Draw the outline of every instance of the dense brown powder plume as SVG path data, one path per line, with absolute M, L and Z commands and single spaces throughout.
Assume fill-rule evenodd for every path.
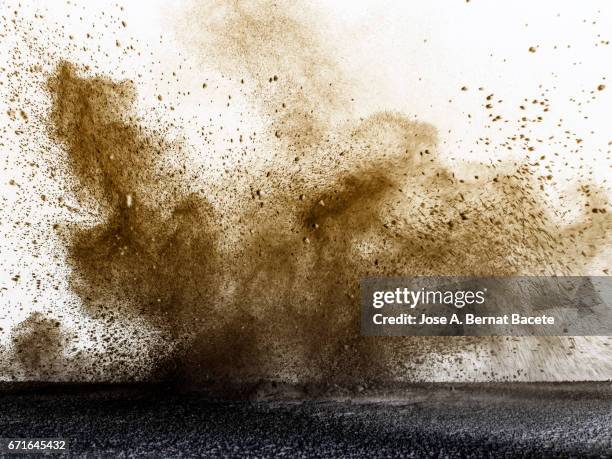
M 142 321 L 157 330 L 170 351 L 144 347 L 142 353 L 160 353 L 153 368 L 145 369 L 155 377 L 202 381 L 245 382 L 262 379 L 363 385 L 364 381 L 407 379 L 434 359 L 457 358 L 456 365 L 461 367 L 460 350 L 472 346 L 487 353 L 521 344 L 501 338 L 363 338 L 359 332 L 359 280 L 366 275 L 547 275 L 580 274 L 609 242 L 612 224 L 605 202 L 592 200 L 571 226 L 560 226 L 542 196 L 541 185 L 528 164 L 502 163 L 451 168 L 437 154 L 437 131 L 431 124 L 413 122 L 403 113 L 380 112 L 361 119 L 351 114 L 349 82 L 340 74 L 333 57 L 291 7 L 281 7 L 272 2 L 206 2 L 195 4 L 181 22 L 179 36 L 196 59 L 206 60 L 242 81 L 264 127 L 257 140 L 229 151 L 228 155 L 268 156 L 264 166 L 241 161 L 220 183 L 207 183 L 179 143 L 169 141 L 163 132 L 152 128 L 136 114 L 136 84 L 130 81 L 114 81 L 62 60 L 46 86 L 52 99 L 48 130 L 67 153 L 66 167 L 75 181 L 72 192 L 98 219 L 94 226 L 72 223 L 64 233 L 71 285 L 87 315 L 106 323 Z M 101 337 L 111 358 L 129 345 L 110 334 Z M 19 333 L 13 342 L 22 350 L 34 332 Z M 50 330 L 50 349 L 60 348 L 61 336 Z M 23 357 L 22 365 L 36 368 L 38 357 Z M 205 165 L 208 151 L 196 151 Z M 197 180 L 198 187 L 189 187 L 186 182 Z M 29 320 L 36 329 L 40 317 Z M 546 338 L 552 348 L 560 342 Z
M 161 139 L 130 121 L 133 88 L 127 83 L 116 84 L 99 78 L 85 79 L 78 77 L 70 64 L 60 64 L 57 75 L 49 82 L 56 101 L 52 115 L 55 125 L 55 135 L 66 145 L 71 168 L 83 190 L 90 193 L 105 215 L 105 223 L 94 227 L 75 231 L 69 249 L 70 256 L 77 274 L 73 286 L 86 301 L 85 305 L 91 312 L 111 315 L 122 298 L 129 299 L 128 310 L 136 314 L 144 313 L 157 325 L 178 332 L 187 322 L 193 304 L 210 304 L 215 296 L 210 290 L 215 284 L 217 258 L 213 211 L 204 199 L 191 195 L 177 195 L 171 184 L 164 183 L 162 173 L 155 170 L 157 156 L 168 152 L 169 146 Z M 166 212 L 165 201 L 172 201 L 172 207 Z M 156 203 L 156 207 L 147 204 L 146 197 Z
M 17 365 L 15 365 L 17 372 L 21 371 L 27 379 L 42 380 L 54 379 L 58 374 L 66 373 L 66 363 L 63 357 L 63 351 L 67 344 L 67 340 L 64 332 L 60 327 L 60 323 L 46 318 L 41 313 L 35 313 L 16 327 L 13 331 L 13 342 L 15 357 Z
M 266 189 L 266 194 L 244 195 L 244 206 L 215 209 L 201 195 L 182 195 L 160 171 L 158 157 L 176 151 L 162 139 L 133 120 L 133 88 L 128 84 L 81 76 L 73 66 L 63 62 L 49 85 L 55 100 L 51 118 L 57 136 L 69 152 L 69 166 L 83 190 L 97 201 L 104 221 L 92 228 L 75 228 L 69 236 L 69 260 L 74 271 L 72 282 L 88 313 L 104 319 L 142 317 L 180 343 L 176 354 L 160 363 L 160 371 L 187 378 L 245 380 L 296 376 L 302 379 L 343 382 L 388 377 L 394 361 L 415 359 L 415 340 L 366 339 L 359 336 L 358 280 L 365 275 L 465 274 L 490 275 L 565 273 L 575 263 L 576 249 L 603 238 L 609 221 L 605 214 L 585 215 L 584 222 L 565 229 L 556 228 L 539 200 L 527 167 L 484 172 L 479 185 L 458 180 L 435 156 L 435 131 L 429 126 L 408 121 L 401 114 L 381 113 L 348 126 L 326 128 L 324 150 L 310 145 L 298 167 L 291 168 L 279 160 L 280 169 L 262 179 L 254 178 L 253 189 Z M 241 213 L 238 245 L 223 244 L 224 213 Z M 448 352 L 461 341 L 445 339 L 418 340 L 422 352 Z M 290 139 L 277 142 L 284 148 Z

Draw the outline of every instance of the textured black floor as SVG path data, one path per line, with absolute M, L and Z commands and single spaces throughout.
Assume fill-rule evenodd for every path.
M 170 389 L 139 387 L 106 387 L 15 390 L 0 392 L 0 437 L 65 437 L 71 439 L 71 456 L 86 457 L 337 457 L 612 457 L 612 389 L 609 383 L 568 385 L 535 385 L 421 386 L 404 389 L 393 397 L 380 400 L 380 394 L 371 394 L 356 401 L 212 401 L 199 393 L 178 393 Z

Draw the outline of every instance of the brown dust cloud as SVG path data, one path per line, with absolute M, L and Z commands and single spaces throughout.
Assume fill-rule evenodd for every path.
M 59 357 L 70 345 L 71 327 L 37 312 L 12 330 L 11 364 L 25 368 L 30 378 L 53 379 L 72 366 L 71 379 L 89 379 L 97 363 L 116 361 L 140 341 L 121 336 L 121 323 L 138 323 L 155 330 L 162 345 L 141 344 L 137 352 L 148 355 L 145 365 L 121 368 L 122 363 L 94 378 L 158 379 L 196 383 L 224 381 L 235 384 L 266 380 L 322 384 L 361 385 L 386 381 L 435 378 L 426 367 L 438 358 L 462 369 L 466 379 L 477 376 L 460 352 L 467 349 L 489 356 L 501 353 L 520 355 L 537 346 L 552 359 L 562 359 L 572 348 L 567 338 L 368 338 L 360 336 L 359 281 L 364 276 L 468 275 L 488 276 L 581 274 L 593 259 L 609 247 L 612 223 L 607 202 L 590 183 L 581 183 L 583 210 L 571 224 L 559 224 L 543 195 L 542 179 L 526 160 L 451 167 L 439 155 L 437 126 L 415 121 L 403 113 L 380 111 L 361 118 L 350 115 L 351 88 L 337 64 L 339 57 L 317 40 L 316 25 L 300 19 L 297 7 L 265 1 L 257 2 L 198 2 L 173 18 L 175 35 L 194 63 L 203 62 L 230 76 L 264 128 L 236 133 L 227 152 L 231 165 L 213 184 L 203 173 L 212 143 L 195 152 L 200 160 L 195 164 L 187 142 L 166 137 L 168 132 L 139 115 L 137 75 L 114 80 L 86 65 L 73 63 L 58 50 L 47 62 L 49 71 L 37 71 L 50 104 L 40 116 L 29 120 L 30 129 L 43 130 L 51 143 L 62 150 L 61 160 L 41 156 L 68 177 L 67 194 L 95 218 L 95 224 L 57 220 L 50 230 L 62 244 L 63 273 L 84 317 L 108 325 L 108 331 L 90 338 L 103 346 L 105 352 L 71 360 Z M 531 121 L 518 120 L 515 144 L 528 147 L 530 140 L 519 130 Z M 139 59 L 128 44 L 116 43 L 127 48 L 124 59 Z M 519 368 L 506 372 L 507 380 L 521 376 Z M 214 82 L 200 84 L 203 99 Z M 122 22 L 108 13 L 105 20 L 117 24 Z M 258 163 L 248 161 L 254 156 L 268 158 Z

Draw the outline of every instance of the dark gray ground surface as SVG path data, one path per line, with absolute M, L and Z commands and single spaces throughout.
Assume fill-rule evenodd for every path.
M 369 391 L 358 400 L 260 401 L 214 401 L 200 392 L 186 392 L 157 386 L 16 388 L 0 391 L 0 437 L 65 437 L 71 439 L 71 457 L 267 457 L 271 456 L 300 457 L 583 457 L 612 457 L 612 387 L 610 383 L 552 384 L 406 386 L 395 391 L 393 397 L 383 396 L 381 391 Z

